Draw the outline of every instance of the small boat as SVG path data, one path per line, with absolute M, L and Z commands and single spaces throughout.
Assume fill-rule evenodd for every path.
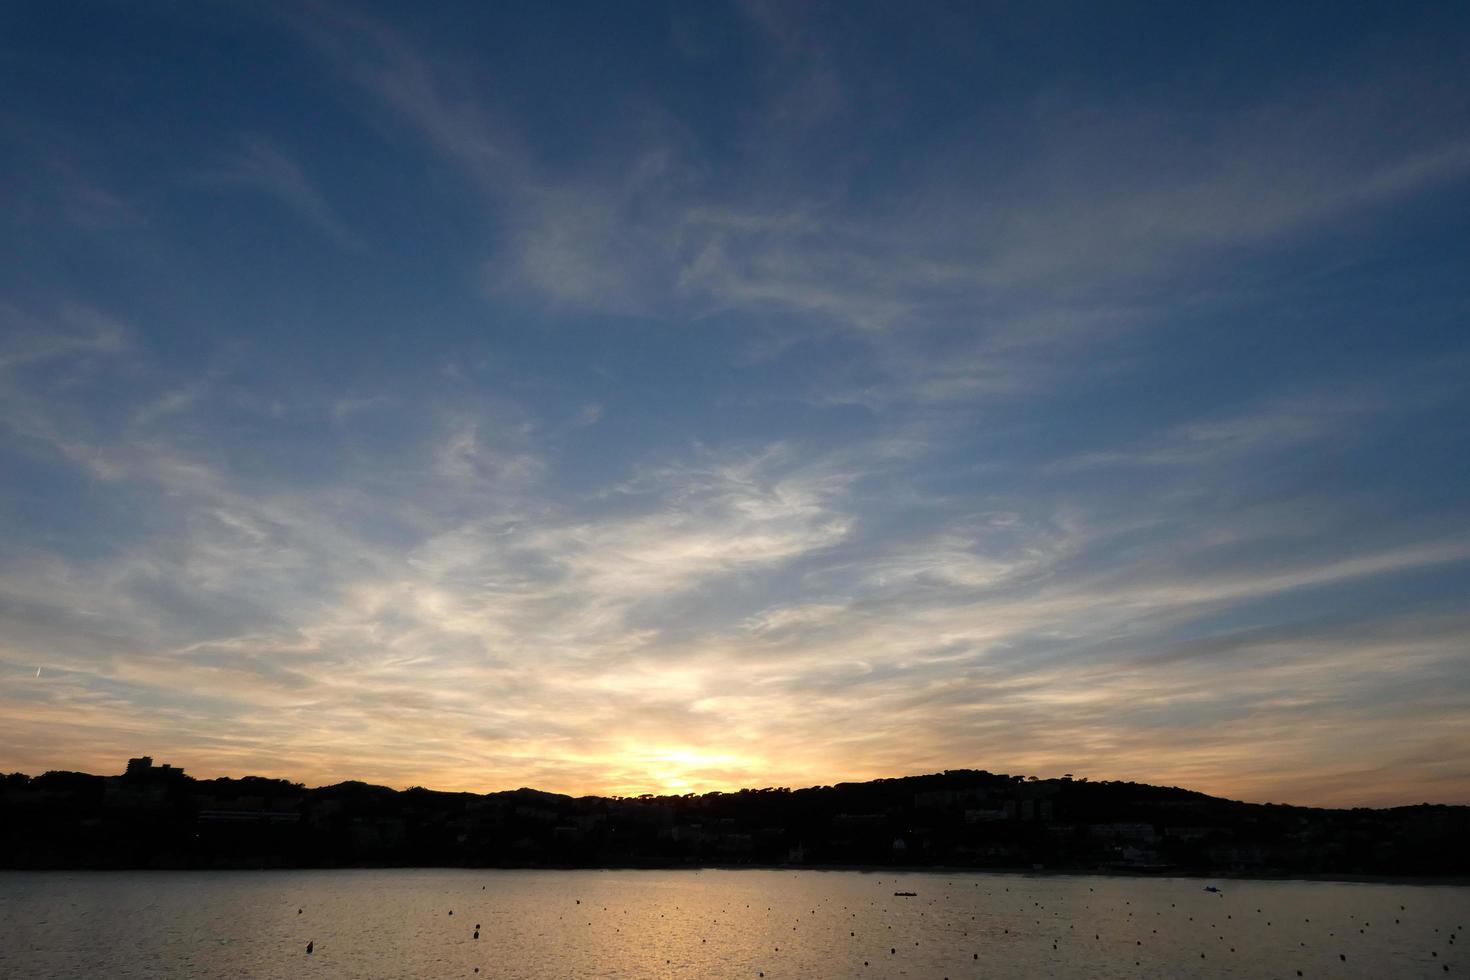
M 895 897 L 916 897 L 917 893 L 913 892 L 908 892 L 901 891 L 893 893 Z
M 1205 891 L 1213 893 L 1217 893 L 1221 891 L 1217 886 L 1209 885 L 1204 887 Z

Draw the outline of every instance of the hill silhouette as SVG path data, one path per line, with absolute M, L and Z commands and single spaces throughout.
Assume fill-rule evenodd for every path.
M 1067 778 L 1042 780 L 972 769 L 801 789 L 769 788 L 679 796 L 573 797 L 526 788 L 485 794 L 442 792 L 416 787 L 401 791 L 354 781 L 310 789 L 299 783 L 263 777 L 197 779 L 143 757 L 115 777 L 63 771 L 0 776 L 0 868 L 259 868 L 398 866 L 529 867 L 659 867 L 707 865 L 924 866 L 1160 873 L 1464 876 L 1470 873 L 1470 807 L 1426 804 L 1384 809 L 1331 809 L 1237 802 L 1179 788 Z

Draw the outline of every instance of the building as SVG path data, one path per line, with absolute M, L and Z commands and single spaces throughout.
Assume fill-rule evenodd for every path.
M 124 776 L 130 779 L 142 781 L 164 781 L 180 778 L 184 775 L 184 769 L 165 764 L 155 767 L 151 756 L 142 756 L 128 760 Z

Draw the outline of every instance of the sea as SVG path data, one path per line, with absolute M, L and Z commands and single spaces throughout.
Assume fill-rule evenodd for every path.
M 958 873 L 915 873 L 796 870 L 393 870 L 0 873 L 0 978 L 120 980 L 127 978 L 550 978 L 1088 978 L 1425 978 L 1470 976 L 1470 887 L 1451 885 Z

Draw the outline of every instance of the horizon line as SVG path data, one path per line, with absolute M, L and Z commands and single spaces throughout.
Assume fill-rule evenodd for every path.
M 618 800 L 699 798 L 714 795 L 736 795 L 742 792 L 766 792 L 783 790 L 792 793 L 882 782 L 890 782 L 962 773 L 972 773 L 1012 779 L 1024 785 L 1050 783 L 1105 785 L 1131 785 L 1182 791 L 1236 804 L 1331 811 L 1372 810 L 1376 811 L 1421 807 L 1470 807 L 1470 803 L 1424 801 L 1377 805 L 1328 806 L 1264 800 L 1257 801 L 1217 795 L 1210 792 L 1185 786 L 1126 779 L 1103 779 L 1067 774 L 1046 777 L 1001 772 L 980 768 L 959 767 L 893 776 L 882 776 L 800 786 L 743 786 L 732 789 L 707 789 L 699 792 L 675 793 L 664 792 L 622 793 L 594 792 L 572 793 L 526 785 L 509 788 L 480 790 L 458 789 L 437 789 L 418 783 L 391 785 L 351 777 L 312 786 L 288 777 L 259 774 L 194 776 L 189 773 L 189 767 L 158 762 L 151 771 L 173 771 L 196 781 L 255 778 L 277 780 L 300 786 L 306 791 L 322 790 L 353 783 L 399 793 L 415 790 L 452 795 L 488 796 L 527 791 L 577 800 L 590 799 Z M 73 773 L 101 778 L 116 778 L 128 774 L 126 765 L 122 772 L 107 774 L 70 769 L 49 769 L 34 775 L 17 771 L 0 775 L 24 775 L 31 780 L 50 773 Z M 143 759 L 153 760 L 152 755 L 129 758 L 128 763 Z

